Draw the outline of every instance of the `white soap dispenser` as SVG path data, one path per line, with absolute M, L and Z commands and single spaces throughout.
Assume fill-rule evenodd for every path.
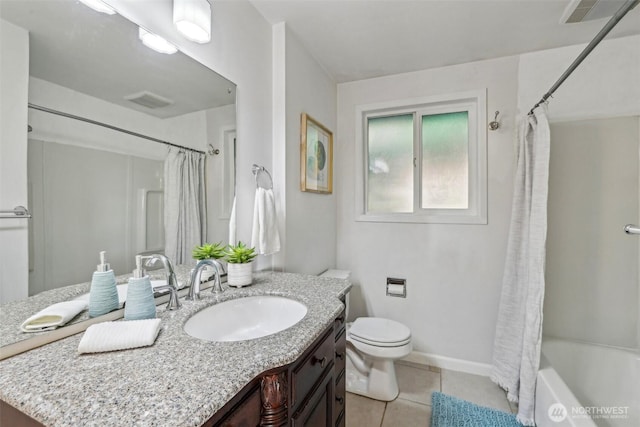
M 137 254 L 136 259 L 136 268 L 133 272 L 133 277 L 129 278 L 124 316 L 125 320 L 131 320 L 150 319 L 156 317 L 156 307 L 151 283 L 149 278 L 142 266 L 143 257 Z
M 100 264 L 97 265 L 97 269 L 93 274 L 91 284 L 89 300 L 89 317 L 95 317 L 106 314 L 119 308 L 119 301 L 116 283 L 115 275 L 109 264 L 106 261 L 106 251 L 100 251 Z

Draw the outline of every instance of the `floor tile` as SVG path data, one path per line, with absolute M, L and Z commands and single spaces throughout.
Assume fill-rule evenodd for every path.
M 435 391 L 440 391 L 440 374 L 432 371 L 400 364 L 396 364 L 396 372 L 400 393 L 398 398 L 412 401 L 413 402 L 431 405 L 431 394 Z
M 402 399 L 397 399 L 388 403 L 383 417 L 382 427 L 430 427 L 431 407 Z
M 346 393 L 346 405 L 345 409 L 346 423 L 346 427 L 378 427 L 382 424 L 382 419 L 385 409 L 385 402 L 375 400 L 351 393 Z
M 394 362 L 395 366 L 402 365 L 424 370 L 431 370 L 438 369 L 440 368 L 435 368 L 428 365 L 409 361 L 403 360 L 398 360 Z
M 442 385 L 442 392 L 474 403 L 481 406 L 489 407 L 511 413 L 511 409 L 507 400 L 505 392 L 487 377 L 475 375 L 443 369 L 441 373 Z

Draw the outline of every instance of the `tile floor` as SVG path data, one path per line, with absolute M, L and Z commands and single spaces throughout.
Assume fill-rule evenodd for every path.
M 431 395 L 433 391 L 437 391 L 473 402 L 479 405 L 493 408 L 508 412 L 516 412 L 516 406 L 508 402 L 504 391 L 486 377 L 410 363 L 400 361 L 395 363 L 400 392 L 398 398 L 391 402 L 383 402 L 370 399 L 347 392 L 346 407 L 346 427 L 430 427 L 431 407 Z

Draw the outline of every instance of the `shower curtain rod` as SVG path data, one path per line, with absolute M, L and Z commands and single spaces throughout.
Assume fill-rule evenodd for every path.
M 202 151 L 179 145 L 166 141 L 128 130 L 90 119 L 56 110 L 30 103 L 28 103 L 28 108 L 29 108 L 64 117 L 96 125 L 127 134 L 152 141 L 178 148 L 195 152 L 202 154 L 206 154 Z
M 640 2 L 640 0 L 627 0 L 610 19 L 606 24 L 594 38 L 585 48 L 569 67 L 553 85 L 543 96 L 539 102 L 535 104 L 528 114 L 531 115 L 535 108 L 547 101 L 559 87 L 601 41 L 617 24 L 624 16 Z

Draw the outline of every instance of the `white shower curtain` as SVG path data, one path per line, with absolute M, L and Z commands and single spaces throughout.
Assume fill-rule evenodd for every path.
M 192 259 L 191 252 L 194 247 L 202 244 L 206 238 L 205 193 L 204 165 L 205 161 L 204 155 L 196 152 L 170 148 L 164 164 L 164 189 L 165 255 L 175 264 L 181 264 L 186 263 Z
M 534 425 L 535 384 L 539 366 L 542 329 L 542 310 L 545 284 L 544 277 L 546 235 L 547 231 L 547 207 L 550 134 L 545 104 L 534 110 L 533 114 L 524 118 L 519 129 L 517 166 L 515 179 L 511 221 L 496 331 L 491 379 L 507 391 L 508 400 L 520 403 L 517 418 L 523 425 Z

